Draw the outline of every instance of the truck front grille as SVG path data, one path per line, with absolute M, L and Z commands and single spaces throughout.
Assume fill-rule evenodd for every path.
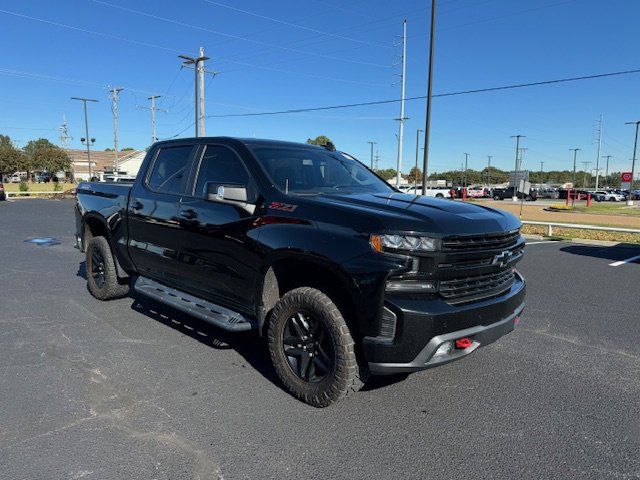
M 439 294 L 446 300 L 451 303 L 460 303 L 496 295 L 510 288 L 513 284 L 515 280 L 515 274 L 512 268 L 509 268 L 496 273 L 471 276 L 450 280 L 440 282 Z
M 516 244 L 520 237 L 520 233 L 518 229 L 513 231 L 490 234 L 448 237 L 443 239 L 442 244 L 442 250 L 448 252 L 471 251 L 489 249 L 494 249 L 507 248 Z

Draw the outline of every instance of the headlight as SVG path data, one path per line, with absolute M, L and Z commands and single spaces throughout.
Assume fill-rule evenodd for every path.
M 434 251 L 438 249 L 439 245 L 439 240 L 431 237 L 407 235 L 385 235 L 374 234 L 370 236 L 370 243 L 373 249 L 378 252 L 391 251 Z

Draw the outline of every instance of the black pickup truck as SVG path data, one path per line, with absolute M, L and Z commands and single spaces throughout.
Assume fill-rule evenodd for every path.
M 515 187 L 509 187 L 505 188 L 494 188 L 491 193 L 493 200 L 499 200 L 512 199 L 516 194 Z M 523 196 L 525 201 L 533 201 L 537 200 L 537 196 L 536 191 L 532 190 L 528 192 L 517 191 L 517 199 L 523 199 Z
M 417 371 L 457 360 L 513 330 L 524 308 L 525 282 L 514 266 L 523 256 L 524 242 L 519 232 L 520 222 L 512 215 L 483 206 L 399 193 L 350 155 L 321 147 L 280 141 L 212 137 L 158 142 L 149 150 L 134 184 L 82 183 L 77 188 L 76 218 L 78 247 L 85 252 L 88 288 L 101 301 L 124 296 L 133 290 L 229 331 L 255 330 L 267 343 L 273 365 L 286 388 L 298 398 L 315 406 L 326 406 L 361 387 L 369 376 Z

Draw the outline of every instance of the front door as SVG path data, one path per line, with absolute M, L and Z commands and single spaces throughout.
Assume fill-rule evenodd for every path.
M 184 192 L 193 153 L 195 149 L 194 145 L 163 146 L 157 151 L 147 170 L 149 174 L 135 183 L 130 195 L 128 210 L 129 242 L 129 253 L 140 275 L 151 278 L 171 286 L 178 286 L 180 275 L 177 259 L 180 238 L 179 231 L 179 205 L 181 196 Z
M 220 145 L 205 145 L 201 153 L 200 161 L 192 185 L 190 195 L 182 198 L 179 212 L 181 237 L 180 254 L 184 280 L 189 286 L 189 291 L 215 303 L 235 310 L 252 313 L 259 262 L 252 225 L 255 217 L 242 207 L 206 199 L 206 189 L 215 191 L 218 186 L 245 186 L 253 197 L 255 190 L 254 183 L 241 159 L 231 148 Z

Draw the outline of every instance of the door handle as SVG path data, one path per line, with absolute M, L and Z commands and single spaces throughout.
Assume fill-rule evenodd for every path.
M 187 210 L 182 210 L 179 212 L 180 216 L 186 219 L 193 219 L 197 217 L 197 212 L 192 209 L 185 209 Z
M 137 201 L 135 201 L 131 206 L 132 209 L 135 210 L 139 210 L 143 208 L 143 204 L 141 202 Z

